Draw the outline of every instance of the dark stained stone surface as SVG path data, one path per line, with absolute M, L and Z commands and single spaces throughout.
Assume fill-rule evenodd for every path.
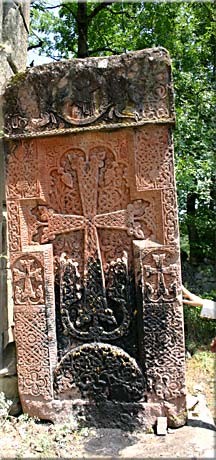
M 164 122 L 174 122 L 173 95 L 171 83 L 171 66 L 168 52 L 162 48 L 153 48 L 116 56 L 98 58 L 78 59 L 63 61 L 35 67 L 15 76 L 8 85 L 5 96 L 5 133 L 11 135 L 34 135 L 56 131 L 60 134 L 66 130 L 88 126 L 100 128 L 104 125 L 115 125 L 119 126 L 123 124 L 132 125 L 155 121 Z

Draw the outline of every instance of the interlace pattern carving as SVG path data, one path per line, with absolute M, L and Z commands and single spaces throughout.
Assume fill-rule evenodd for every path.
M 163 400 L 171 400 L 183 395 L 186 393 L 184 377 L 185 359 L 184 347 L 182 333 L 182 313 L 181 309 L 177 303 L 172 304 L 168 303 L 154 304 L 150 303 L 145 305 L 144 310 L 144 326 L 143 330 L 144 344 L 145 363 L 148 391 L 154 393 Z
M 170 138 L 170 134 L 166 126 L 149 126 L 138 130 L 137 131 L 135 137 L 136 137 L 135 164 L 136 183 L 138 191 L 149 189 L 174 187 L 173 153 Z
M 8 228 L 8 232 L 9 250 L 12 252 L 18 252 L 21 248 L 20 226 L 19 213 L 19 204 L 15 201 L 8 201 L 7 206 L 7 212 Z
M 27 308 L 21 307 L 16 307 L 14 315 L 15 323 L 15 335 L 17 347 L 17 352 L 18 360 L 17 365 L 18 369 L 19 389 L 21 393 L 38 397 L 41 396 L 46 399 L 52 399 L 49 353 L 49 345 L 46 320 L 44 308 L 36 307 L 36 310 L 27 310 Z
M 14 145 L 13 150 L 13 154 L 9 157 L 8 172 L 7 189 L 7 193 L 8 197 L 14 199 L 28 197 L 26 198 L 40 197 L 40 187 L 38 179 L 38 160 L 37 156 L 36 143 L 32 141 L 23 141 L 21 145 Z

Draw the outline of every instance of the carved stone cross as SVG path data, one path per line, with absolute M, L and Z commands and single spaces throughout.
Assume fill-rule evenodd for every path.
M 80 152 L 68 153 L 68 158 L 71 165 L 71 170 L 76 170 L 83 212 L 83 215 L 71 215 L 57 214 L 51 209 L 44 206 L 39 206 L 38 209 L 43 227 L 41 239 L 41 243 L 46 243 L 54 239 L 58 234 L 80 230 L 84 230 L 84 283 L 88 272 L 88 261 L 91 259 L 98 260 L 101 267 L 103 285 L 104 287 L 104 279 L 98 233 L 97 229 L 102 228 L 124 230 L 135 239 L 144 239 L 144 234 L 140 223 L 144 220 L 144 202 L 141 200 L 137 200 L 127 206 L 127 209 L 101 214 L 97 214 L 98 185 L 99 175 L 99 170 L 104 166 L 105 152 L 101 149 L 89 157 L 80 154 Z
M 145 283 L 146 287 L 146 296 L 149 301 L 153 302 L 157 302 L 161 299 L 165 300 L 164 296 L 169 296 L 169 290 L 167 289 L 164 277 L 164 274 L 176 275 L 177 266 L 176 264 L 172 264 L 167 267 L 163 266 L 164 259 L 166 258 L 166 254 L 153 254 L 152 257 L 155 262 L 156 268 L 154 268 L 148 265 L 144 266 L 148 278 L 149 277 L 155 274 L 157 277 L 157 285 L 155 289 L 149 283 Z M 174 284 L 172 284 L 171 289 L 175 297 L 176 292 L 176 288 Z M 149 296 L 156 293 L 157 293 L 157 299 Z M 172 300 L 169 298 L 170 302 Z
M 42 286 L 43 280 L 42 271 L 42 267 L 38 266 L 34 258 L 27 259 L 23 257 L 19 259 L 14 266 L 13 272 L 14 290 L 14 300 L 16 304 L 35 303 L 43 303 L 44 299 Z

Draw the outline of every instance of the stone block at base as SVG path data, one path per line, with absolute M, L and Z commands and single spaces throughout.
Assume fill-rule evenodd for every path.
M 123 430 L 133 430 L 137 429 L 148 430 L 156 425 L 158 417 L 167 417 L 167 426 L 174 426 L 173 417 L 169 418 L 170 414 L 163 402 L 155 403 L 136 402 L 128 403 L 108 401 L 98 402 L 91 402 L 79 399 L 73 401 L 65 400 L 57 400 L 47 401 L 31 400 L 27 398 L 22 398 L 22 403 L 23 411 L 28 413 L 31 417 L 36 417 L 57 423 L 61 423 L 71 419 L 72 416 L 77 421 L 78 425 L 89 427 L 93 426 L 97 428 L 119 428 Z M 184 412 L 184 417 L 182 417 L 182 411 L 176 412 L 176 427 L 183 426 L 186 422 L 186 412 Z M 176 402 L 172 405 L 173 413 L 176 409 Z M 179 414 L 181 418 L 181 424 L 179 421 Z M 178 405 L 181 406 L 182 402 Z

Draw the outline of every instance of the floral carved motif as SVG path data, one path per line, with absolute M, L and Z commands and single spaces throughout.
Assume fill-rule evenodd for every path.
M 101 338 L 106 341 L 120 338 L 128 330 L 131 318 L 128 308 L 128 273 L 127 260 L 121 259 L 111 263 L 107 275 L 109 281 L 105 290 L 104 274 L 99 260 L 89 258 L 88 261 L 86 277 L 83 282 L 80 275 L 77 264 L 67 257 L 61 259 L 61 267 L 60 271 L 61 277 L 61 312 L 63 325 L 65 333 L 77 338 L 85 340 L 97 340 Z
M 28 303 L 35 304 L 44 304 L 44 284 L 43 267 L 39 261 L 34 257 L 30 255 L 26 255 L 28 256 L 23 256 L 16 260 L 12 267 L 13 280 L 14 294 L 14 301 L 15 305 L 20 305 Z

